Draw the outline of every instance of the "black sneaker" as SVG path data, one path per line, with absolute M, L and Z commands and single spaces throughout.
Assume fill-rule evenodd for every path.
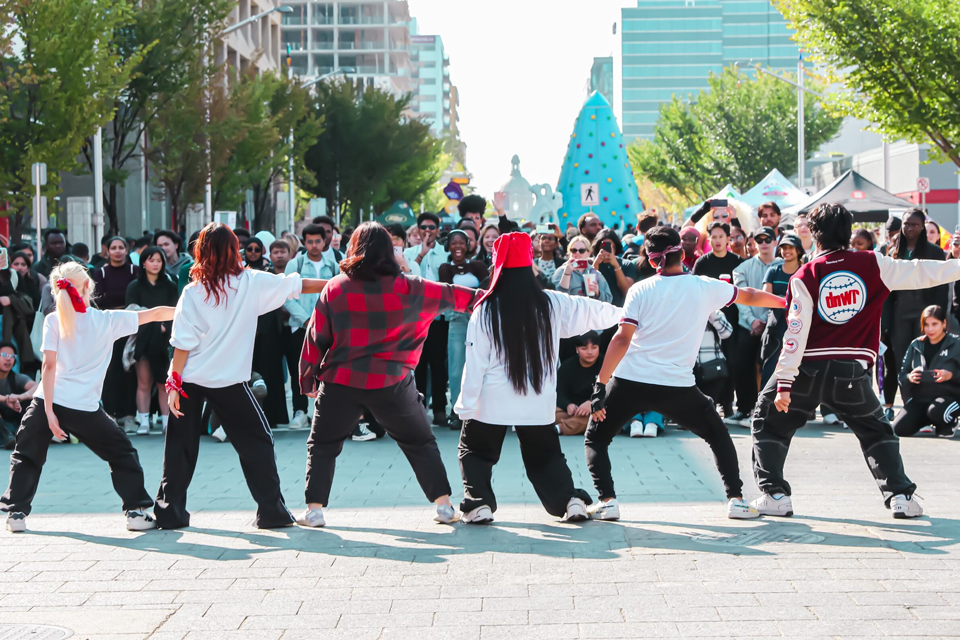
M 447 417 L 444 413 L 440 412 L 434 412 L 433 417 L 432 425 L 438 427 L 445 427 L 449 426 L 449 422 Z
M 463 426 L 463 421 L 456 417 L 451 417 L 449 420 L 449 429 L 455 431 L 461 431 Z
M 725 418 L 724 422 L 728 424 L 733 424 L 744 427 L 750 427 L 750 415 L 739 411 Z
M 353 431 L 351 440 L 361 442 L 374 440 L 378 437 L 370 431 L 367 423 L 359 423 Z

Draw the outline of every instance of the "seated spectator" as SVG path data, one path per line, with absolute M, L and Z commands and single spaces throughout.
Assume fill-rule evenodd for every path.
M 598 333 L 593 330 L 575 339 L 576 343 L 576 355 L 562 362 L 557 375 L 557 394 L 556 423 L 560 435 L 577 435 L 585 433 L 590 416 L 590 400 L 593 386 L 602 364 Z
M 912 341 L 907 349 L 899 377 L 901 394 L 905 400 L 904 406 L 893 421 L 894 432 L 899 436 L 913 436 L 920 432 L 935 432 L 938 436 L 951 437 L 960 416 L 960 337 L 946 331 L 946 314 L 942 306 L 932 305 L 924 309 L 921 316 L 923 335 Z
M 3 420 L 0 424 L 0 436 L 3 440 L 4 449 L 11 450 L 15 447 L 15 434 L 19 427 L 20 421 L 38 383 L 27 376 L 13 371 L 18 356 L 16 347 L 10 342 L 0 342 L 0 416 Z

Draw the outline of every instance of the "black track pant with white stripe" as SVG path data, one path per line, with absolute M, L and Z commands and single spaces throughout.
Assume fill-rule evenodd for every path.
M 924 427 L 930 425 L 934 426 L 938 435 L 945 436 L 951 436 L 956 425 L 960 408 L 955 399 L 939 397 L 931 400 L 918 398 L 909 398 L 892 423 L 895 434 L 903 438 L 915 435 Z
M 267 422 L 247 383 L 242 383 L 220 388 L 209 388 L 185 382 L 183 388 L 188 397 L 181 396 L 180 403 L 181 419 L 171 414 L 165 440 L 162 478 L 156 501 L 155 516 L 159 527 L 172 529 L 190 526 L 190 515 L 186 508 L 187 492 L 195 470 L 199 452 L 200 430 L 204 401 L 208 402 L 222 421 L 222 426 L 239 457 L 242 470 L 251 493 L 258 506 L 254 525 L 260 528 L 272 528 L 286 526 L 294 522 L 294 518 L 286 506 L 281 491 L 273 438 Z

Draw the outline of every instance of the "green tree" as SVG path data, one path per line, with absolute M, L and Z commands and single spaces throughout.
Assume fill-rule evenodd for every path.
M 957 98 L 957 88 L 960 84 L 960 3 L 954 0 L 776 0 L 776 5 L 798 33 L 796 37 L 815 62 L 825 65 L 827 81 L 840 83 L 843 89 L 831 99 L 829 106 L 844 115 L 849 115 L 875 123 L 875 129 L 889 139 L 905 139 L 915 143 L 932 142 L 931 160 L 953 162 L 960 167 L 960 102 Z
M 653 140 L 636 142 L 627 149 L 635 172 L 659 186 L 677 191 L 690 204 L 730 183 L 743 192 L 759 182 L 771 169 L 776 168 L 789 175 L 797 170 L 797 111 L 796 88 L 763 73 L 752 79 L 735 67 L 728 67 L 720 74 L 710 74 L 708 89 L 700 91 L 694 102 L 687 102 L 677 97 L 662 105 Z M 806 148 L 813 151 L 834 137 L 839 130 L 843 119 L 824 110 L 808 93 L 804 119 Z
M 78 165 L 77 158 L 85 139 L 112 118 L 116 98 L 128 83 L 143 51 L 135 48 L 122 57 L 110 36 L 131 24 L 134 3 L 124 0 L 52 0 L 39 2 L 31 0 L 0 0 L 0 19 L 8 41 L 0 44 L 0 107 L 0 192 L 8 193 L 12 205 L 11 238 L 19 240 L 29 214 L 31 194 L 30 167 L 34 162 L 46 162 L 49 184 L 44 191 L 46 195 L 56 194 L 59 187 L 59 172 L 72 170 Z M 15 53 L 10 43 L 15 35 L 22 45 Z
M 441 143 L 433 136 L 425 123 L 404 116 L 409 107 L 409 96 L 398 97 L 374 88 L 358 89 L 349 82 L 331 82 L 317 85 L 315 107 L 318 117 L 323 116 L 325 129 L 305 156 L 306 167 L 317 176 L 317 184 L 307 189 L 317 197 L 326 198 L 330 215 L 335 215 L 338 210 L 347 221 L 356 221 L 361 208 L 366 214 L 386 209 L 394 200 L 400 199 L 410 203 L 418 201 L 427 192 L 437 179 L 435 163 L 441 152 Z
M 113 33 L 112 44 L 123 62 L 137 58 L 131 78 L 116 98 L 113 105 L 115 117 L 103 130 L 102 141 L 104 208 L 108 233 L 118 233 L 118 190 L 130 176 L 128 165 L 142 150 L 143 134 L 167 103 L 188 86 L 205 82 L 208 71 L 195 63 L 200 58 L 210 34 L 220 32 L 235 3 L 228 0 L 141 0 L 129 24 Z M 88 170 L 92 173 L 94 166 L 93 138 L 89 137 L 82 150 Z

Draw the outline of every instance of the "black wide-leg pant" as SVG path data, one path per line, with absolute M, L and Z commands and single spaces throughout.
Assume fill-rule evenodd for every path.
M 449 323 L 444 317 L 438 317 L 430 325 L 427 337 L 423 344 L 420 360 L 415 370 L 416 389 L 425 397 L 427 392 L 428 372 L 429 367 L 430 395 L 430 403 L 434 414 L 446 415 L 448 380 L 447 360 Z M 450 402 L 455 403 L 457 398 L 453 398 Z
M 560 446 L 560 438 L 553 424 L 541 426 L 518 426 L 516 432 L 526 473 L 546 511 L 555 517 L 564 517 L 569 499 L 576 497 L 589 504 L 593 501 L 584 490 L 574 487 L 572 475 Z M 464 486 L 464 497 L 459 509 L 466 513 L 486 504 L 494 513 L 497 509 L 496 498 L 491 484 L 493 467 L 499 460 L 504 439 L 509 427 L 504 425 L 494 425 L 474 420 L 469 420 L 464 423 L 459 442 L 459 463 Z
M 740 477 L 737 454 L 729 432 L 715 409 L 714 401 L 708 398 L 696 387 L 674 387 L 636 382 L 614 377 L 607 386 L 606 417 L 601 423 L 591 418 L 585 435 L 585 449 L 587 465 L 601 499 L 616 498 L 608 449 L 613 438 L 637 413 L 653 411 L 661 413 L 705 440 L 712 450 L 728 498 L 742 496 L 742 482 Z
M 316 503 L 328 506 L 337 459 L 345 442 L 365 411 L 375 419 L 386 433 L 396 441 L 410 464 L 427 499 L 432 503 L 442 496 L 451 494 L 451 490 L 432 428 L 416 386 L 414 375 L 408 375 L 404 380 L 392 386 L 376 389 L 361 389 L 333 383 L 323 383 L 320 388 L 310 435 L 307 444 L 307 457 L 305 499 L 308 504 Z
M 899 494 L 912 495 L 916 489 L 905 473 L 899 450 L 899 441 L 890 423 L 884 415 L 883 408 L 872 387 L 871 374 L 859 363 L 852 360 L 803 361 L 790 391 L 791 401 L 787 412 L 779 412 L 774 404 L 777 393 L 777 378 L 771 378 L 762 393 L 752 419 L 754 473 L 759 488 L 767 494 L 782 493 L 791 495 L 791 485 L 783 478 L 783 469 L 793 434 L 814 417 L 816 408 L 821 402 L 828 403 L 858 439 L 869 470 L 874 477 L 887 505 L 893 496 Z
M 132 510 L 153 506 L 153 501 L 144 487 L 144 476 L 137 452 L 128 437 L 112 418 L 101 408 L 91 412 L 80 411 L 54 404 L 54 412 L 62 430 L 74 436 L 96 455 L 108 463 L 114 488 L 121 498 L 123 510 Z M 11 463 L 9 487 L 0 501 L 0 511 L 20 512 L 29 515 L 52 437 L 42 398 L 34 398 L 27 409 L 16 435 L 16 445 L 10 459 Z
M 294 518 L 286 506 L 281 491 L 273 438 L 267 421 L 248 384 L 244 382 L 221 388 L 209 388 L 185 382 L 182 388 L 189 398 L 181 395 L 179 408 L 184 417 L 178 418 L 171 413 L 165 439 L 162 478 L 156 501 L 155 516 L 159 527 L 173 529 L 189 526 L 190 515 L 186 508 L 187 492 L 196 468 L 200 442 L 200 425 L 205 400 L 221 420 L 221 425 L 239 456 L 241 468 L 252 496 L 259 506 L 253 524 L 259 528 L 274 528 L 294 524 Z

